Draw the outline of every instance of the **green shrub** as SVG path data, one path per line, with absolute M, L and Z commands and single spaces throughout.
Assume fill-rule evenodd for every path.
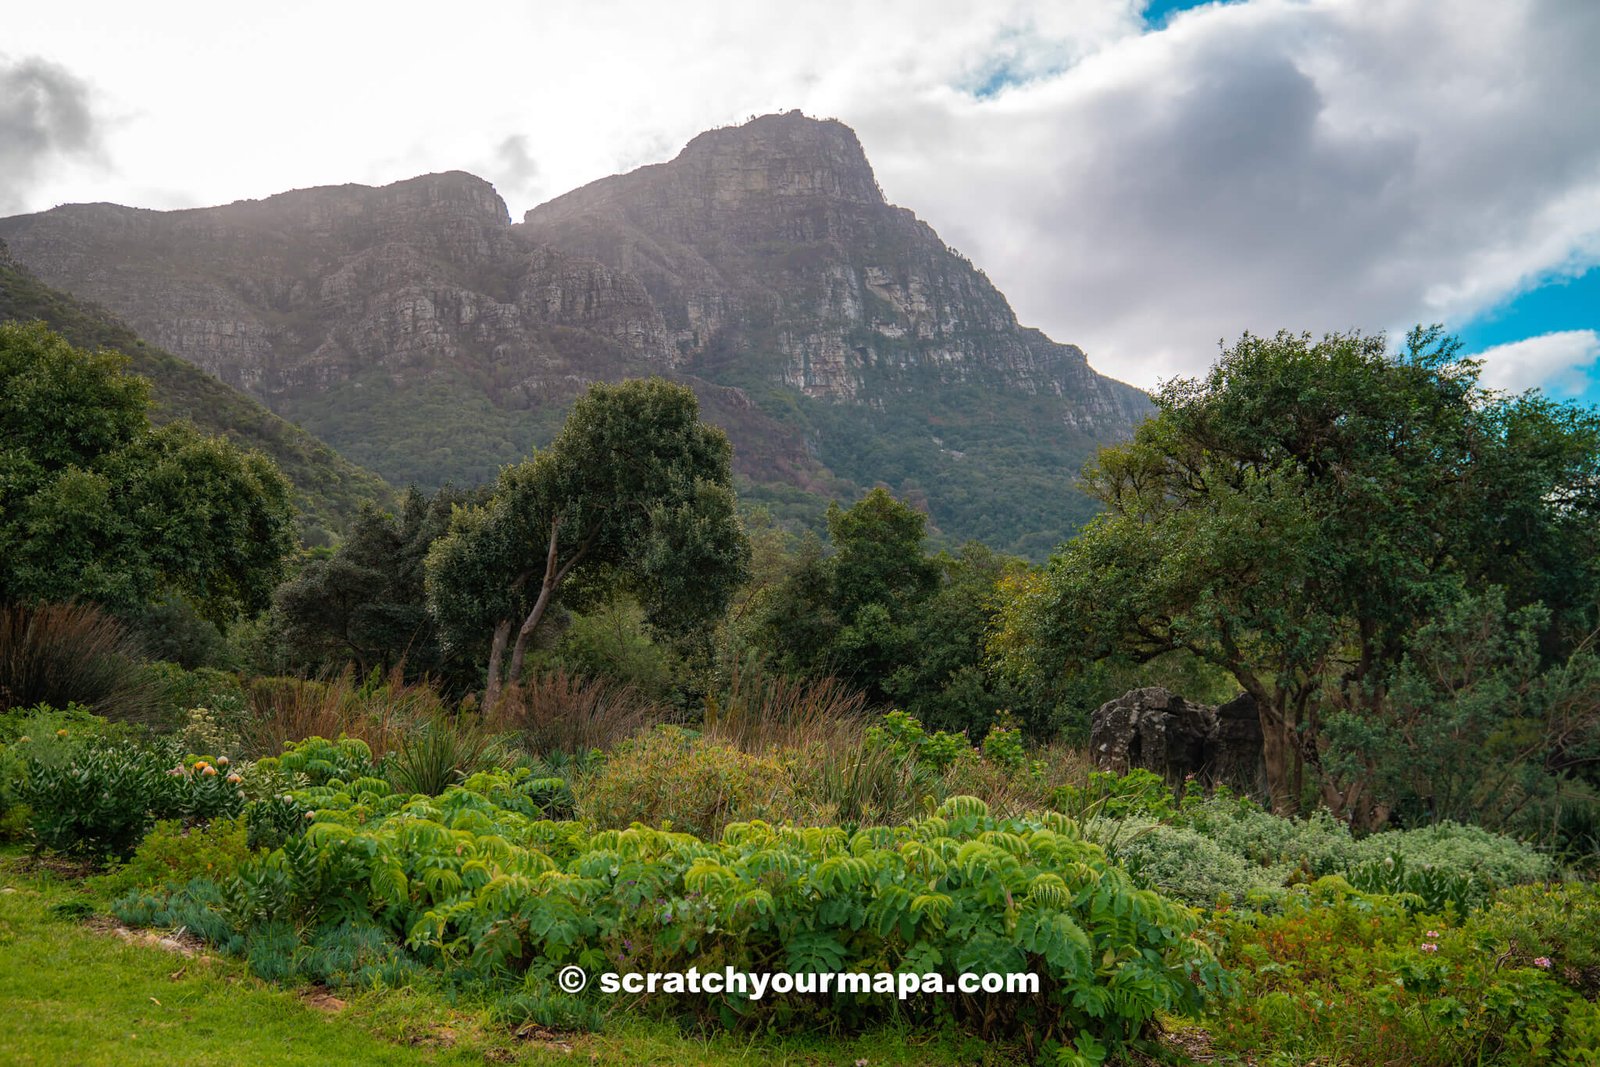
M 1399 901 L 1354 893 L 1338 878 L 1289 891 L 1279 915 L 1237 913 L 1217 924 L 1223 945 L 1218 957 L 1238 975 L 1240 996 L 1213 1003 L 1208 1026 L 1220 1050 L 1257 1055 L 1266 1050 L 1288 1061 L 1453 1067 L 1467 1063 L 1525 1064 L 1580 1061 L 1592 1048 L 1593 1020 L 1579 999 L 1547 971 L 1487 951 L 1482 937 L 1433 917 L 1411 914 Z
M 25 753 L 18 798 L 31 809 L 30 830 L 39 843 L 59 851 L 118 857 L 129 854 L 155 820 L 176 813 L 179 797 L 170 754 L 126 742 L 96 741 Z
M 221 729 L 232 732 L 240 728 L 248 714 L 248 704 L 243 686 L 238 676 L 230 672 L 205 667 L 188 670 L 173 662 L 155 662 L 144 665 L 143 672 L 148 683 L 159 690 L 164 708 L 163 719 L 180 724 L 189 709 L 206 708 Z
M 244 818 L 237 817 L 214 820 L 202 826 L 188 826 L 178 820 L 157 821 L 125 864 L 93 881 L 107 896 L 118 897 L 135 890 L 175 889 L 196 878 L 222 880 L 235 875 L 240 865 L 251 855 Z
M 1260 866 L 1285 866 L 1312 878 L 1348 871 L 1355 861 L 1356 847 L 1348 827 L 1322 808 L 1303 818 L 1283 818 L 1266 811 L 1245 799 L 1221 796 L 1193 802 L 1186 799 L 1177 821 L 1215 841 L 1218 846 Z
M 1533 848 L 1512 838 L 1476 827 L 1446 822 L 1434 826 L 1375 834 L 1356 843 L 1350 860 L 1355 864 L 1381 862 L 1392 857 L 1403 862 L 1411 869 L 1441 869 L 1477 877 L 1490 887 L 1497 888 L 1545 880 L 1556 873 L 1553 861 Z
M 155 821 L 173 818 L 196 822 L 237 815 L 244 805 L 243 779 L 224 756 L 210 759 L 178 758 L 171 742 L 136 742 L 96 732 L 76 738 L 70 728 L 61 728 L 54 738 L 15 743 L 20 762 L 16 793 L 18 800 L 29 807 L 29 831 L 41 845 L 63 852 L 81 852 L 97 857 L 127 857 Z
M 643 734 L 610 753 L 601 769 L 582 785 L 577 797 L 578 815 L 602 828 L 622 829 L 636 822 L 657 826 L 663 825 L 713 839 L 730 823 L 755 819 L 778 820 L 799 818 L 803 811 L 788 770 L 777 759 L 754 756 L 680 728 L 664 726 Z
M 1138 883 L 1195 906 L 1209 908 L 1223 901 L 1239 906 L 1252 902 L 1261 905 L 1281 894 L 1289 869 L 1284 866 L 1264 867 L 1191 828 L 1164 824 L 1146 817 L 1129 816 L 1119 820 L 1092 821 L 1085 829 L 1091 838 L 1104 844 L 1110 857 L 1125 867 Z
M 1092 818 L 1115 818 L 1135 814 L 1160 819 L 1173 817 L 1177 809 L 1172 789 L 1161 776 L 1144 769 L 1136 768 L 1123 775 L 1097 771 L 1090 772 L 1084 786 L 1066 785 L 1055 790 L 1053 805 L 1056 809 L 1080 821 Z
M 285 744 L 281 755 L 257 760 L 253 766 L 261 773 L 303 777 L 307 785 L 320 786 L 333 782 L 350 782 L 374 773 L 374 763 L 371 750 L 364 740 L 344 736 L 335 742 L 316 735 Z
M 1491 906 L 1473 916 L 1465 925 L 1466 933 L 1487 951 L 1513 965 L 1526 967 L 1538 965 L 1591 1001 L 1600 995 L 1600 885 L 1587 882 L 1515 887 L 1498 894 Z
M 974 750 L 965 735 L 939 731 L 928 733 L 916 718 L 902 711 L 895 710 L 884 714 L 881 723 L 866 730 L 866 744 L 870 747 L 883 746 L 898 757 L 912 759 L 919 763 L 925 763 L 939 770 L 947 769 L 960 758 L 972 756 Z
M 861 747 L 833 739 L 823 739 L 775 751 L 774 756 L 790 776 L 807 824 L 837 825 L 852 829 L 864 825 L 883 825 L 901 822 L 926 810 L 927 800 L 945 795 L 939 772 L 882 746 Z
M 448 786 L 460 783 L 473 773 L 507 762 L 507 754 L 496 738 L 490 734 L 471 716 L 436 718 L 402 735 L 396 747 L 385 762 L 384 773 L 389 783 L 402 793 L 441 794 Z
M 14 708 L 0 714 L 0 839 L 14 839 L 26 834 L 31 811 L 21 798 L 24 777 L 29 761 L 63 759 L 57 753 L 76 748 L 87 737 L 128 737 L 130 729 L 120 724 L 114 726 L 80 705 L 70 704 L 63 712 L 42 704 L 29 708 Z

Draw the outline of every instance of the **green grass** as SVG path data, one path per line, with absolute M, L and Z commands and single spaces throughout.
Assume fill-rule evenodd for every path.
M 338 995 L 346 1005 L 335 1013 L 311 1006 L 310 990 L 282 988 L 258 981 L 237 960 L 207 955 L 191 958 L 116 937 L 106 921 L 84 920 L 82 912 L 103 907 L 77 879 L 40 869 L 12 848 L 0 853 L 0 1026 L 0 1060 L 15 1065 L 267 1064 L 276 1065 L 372 1064 L 378 1065 L 518 1063 L 738 1067 L 818 1067 L 866 1062 L 875 1067 L 1005 1064 L 1017 1061 L 970 1038 L 909 1035 L 892 1029 L 844 1039 L 822 1035 L 785 1039 L 722 1034 L 704 1038 L 684 1034 L 670 1024 L 621 1016 L 601 1034 L 539 1034 L 527 1041 L 488 1023 L 486 1013 L 470 1004 L 450 1004 L 436 992 L 408 989 Z

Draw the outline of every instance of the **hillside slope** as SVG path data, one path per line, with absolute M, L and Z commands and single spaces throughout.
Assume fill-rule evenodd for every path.
M 302 519 L 302 535 L 312 542 L 323 540 L 322 532 L 343 532 L 365 502 L 389 502 L 394 494 L 382 478 L 358 467 L 309 434 L 269 411 L 260 403 L 171 354 L 145 343 L 129 328 L 101 308 L 45 285 L 11 256 L 4 242 L 0 242 L 0 320 L 41 320 L 76 345 L 93 348 L 111 348 L 129 357 L 132 370 L 152 381 L 152 417 L 158 423 L 184 418 L 208 433 L 227 436 L 243 447 L 258 449 L 273 459 L 292 483 Z

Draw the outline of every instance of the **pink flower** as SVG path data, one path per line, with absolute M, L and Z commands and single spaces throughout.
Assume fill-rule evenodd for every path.
M 1423 952 L 1433 953 L 1437 951 L 1437 945 L 1432 943 L 1423 943 L 1420 947 Z
M 1548 957 L 1538 957 L 1533 961 L 1534 965 L 1543 969 L 1550 969 L 1552 966 L 1552 960 Z
M 1430 939 L 1438 939 L 1442 934 L 1439 931 L 1431 930 L 1425 931 L 1425 936 Z

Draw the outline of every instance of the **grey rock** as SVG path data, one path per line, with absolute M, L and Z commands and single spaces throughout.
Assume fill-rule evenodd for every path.
M 1242 792 L 1259 793 L 1264 783 L 1261 731 L 1254 701 L 1245 693 L 1218 707 L 1191 702 L 1163 687 L 1147 687 L 1130 691 L 1098 708 L 1091 717 L 1090 751 L 1098 769 L 1120 774 L 1139 767 L 1159 774 L 1180 791 L 1191 781 L 1208 791 L 1220 783 Z

